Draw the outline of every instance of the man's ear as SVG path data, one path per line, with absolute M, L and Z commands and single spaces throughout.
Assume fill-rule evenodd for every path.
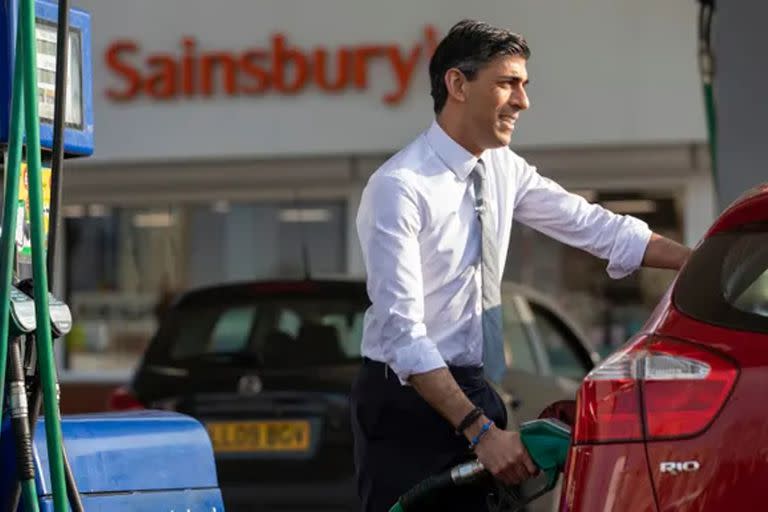
M 456 68 L 450 68 L 445 74 L 444 78 L 448 96 L 450 98 L 457 102 L 462 103 L 466 101 L 467 95 L 467 85 L 468 81 L 465 75 L 461 71 Z

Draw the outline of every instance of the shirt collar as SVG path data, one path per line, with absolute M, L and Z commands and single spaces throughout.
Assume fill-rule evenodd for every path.
M 446 166 L 462 180 L 466 180 L 469 175 L 477 164 L 478 158 L 473 155 L 449 136 L 439 125 L 436 120 L 432 124 L 426 133 L 426 138 L 431 147 Z M 486 157 L 485 151 L 480 157 Z M 487 158 L 484 158 L 487 166 Z

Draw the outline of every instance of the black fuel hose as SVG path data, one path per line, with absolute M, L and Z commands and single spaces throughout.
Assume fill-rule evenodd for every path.
M 395 511 L 401 511 L 405 512 L 423 510 L 433 503 L 436 498 L 441 495 L 448 489 L 456 486 L 474 483 L 489 478 L 489 474 L 478 461 L 472 461 L 457 466 L 447 471 L 429 477 L 422 481 L 400 497 L 397 505 L 390 510 Z
M 15 337 L 9 344 L 8 372 L 9 378 L 9 409 L 16 450 L 17 485 L 12 493 L 7 497 L 4 510 L 12 512 L 17 511 L 23 488 L 25 495 L 25 499 L 38 499 L 34 494 L 35 469 L 29 420 L 29 412 L 21 350 L 21 337 Z

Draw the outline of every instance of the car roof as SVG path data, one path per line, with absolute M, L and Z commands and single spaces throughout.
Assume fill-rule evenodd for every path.
M 220 298 L 239 298 L 243 299 L 276 295 L 293 295 L 298 294 L 319 295 L 333 293 L 352 298 L 361 298 L 368 301 L 365 278 L 359 276 L 347 275 L 343 276 L 334 275 L 314 278 L 281 278 L 224 283 L 191 289 L 177 296 L 174 305 L 182 304 L 186 305 L 200 300 L 206 302 Z M 561 317 L 567 319 L 570 326 L 575 327 L 566 312 L 554 302 L 551 298 L 529 286 L 506 280 L 502 284 L 502 295 L 507 296 L 513 294 L 521 295 L 552 310 Z
M 712 226 L 707 235 L 708 237 L 720 232 L 738 228 L 748 224 L 768 222 L 768 183 L 763 183 L 748 190 L 728 207 L 719 217 Z
M 363 277 L 348 275 L 342 276 L 324 276 L 309 278 L 277 278 L 260 280 L 238 281 L 198 287 L 184 291 L 178 297 L 183 299 L 199 295 L 234 294 L 239 295 L 246 293 L 250 295 L 257 295 L 275 293 L 282 293 L 321 292 L 337 290 L 360 291 L 366 289 L 366 283 Z M 534 299 L 556 309 L 551 300 L 531 287 L 510 281 L 503 281 L 502 286 L 502 294 L 517 293 Z
M 301 295 L 314 296 L 332 294 L 343 297 L 368 300 L 364 281 L 352 279 L 296 279 L 286 278 L 233 282 L 206 286 L 190 289 L 176 296 L 172 303 L 172 307 L 184 306 L 196 303 L 208 303 L 219 300 L 245 300 L 256 297 Z

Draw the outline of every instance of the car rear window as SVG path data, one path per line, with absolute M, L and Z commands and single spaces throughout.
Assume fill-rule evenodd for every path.
M 368 304 L 362 301 L 311 297 L 288 297 L 268 298 L 261 300 L 220 304 L 201 305 L 198 300 L 195 304 L 180 307 L 170 313 L 159 333 L 153 357 L 175 361 L 209 359 L 213 356 L 245 358 L 254 364 L 260 364 L 266 367 L 287 367 L 342 364 L 359 359 L 364 314 Z
M 675 306 L 684 313 L 706 323 L 739 330 L 768 333 L 768 224 L 746 226 L 740 230 L 716 234 L 703 242 L 693 255 L 678 280 L 674 296 Z

